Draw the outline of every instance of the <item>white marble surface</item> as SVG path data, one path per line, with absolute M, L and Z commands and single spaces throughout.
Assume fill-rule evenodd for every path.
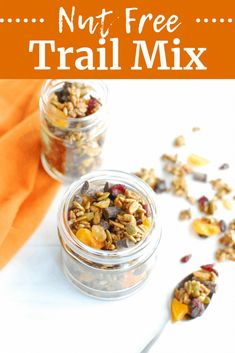
M 0 353 L 37 353 L 66 352 L 89 353 L 138 353 L 142 347 L 168 315 L 168 300 L 173 287 L 179 280 L 202 264 L 214 261 L 213 254 L 217 246 L 216 238 L 204 240 L 193 235 L 187 222 L 178 222 L 178 212 L 188 206 L 183 200 L 167 195 L 156 196 L 156 200 L 163 224 L 163 236 L 159 250 L 159 256 L 155 271 L 146 286 L 136 294 L 124 300 L 109 302 L 94 300 L 80 293 L 66 280 L 61 270 L 60 249 L 56 231 L 56 218 L 57 208 L 66 187 L 62 187 L 39 228 L 27 243 L 14 258 L 0 273 Z M 162 153 L 172 152 L 172 139 L 179 134 L 184 134 L 187 139 L 187 146 L 179 151 L 183 158 L 191 152 L 199 153 L 211 160 L 211 165 L 206 169 L 210 176 L 220 176 L 233 183 L 235 189 L 234 132 L 234 81 L 201 80 L 195 81 L 189 80 L 117 81 L 106 81 L 110 91 L 110 114 L 109 131 L 105 147 L 103 167 L 133 172 L 143 166 L 156 168 L 157 174 L 162 175 L 159 158 Z M 181 352 L 180 353 L 234 352 L 234 335 L 235 300 L 234 287 L 235 263 L 224 263 L 217 266 L 220 273 L 219 289 L 211 305 L 203 317 L 188 323 L 179 323 L 167 327 L 152 352 L 163 353 Z M 197 183 L 191 183 L 190 188 L 195 196 L 201 196 L 210 187 Z M 224 211 L 222 207 L 219 212 L 222 218 L 229 219 L 235 218 L 235 211 Z M 179 260 L 182 256 L 192 252 L 192 260 L 186 264 L 181 264 Z M 218 166 L 227 161 L 232 165 L 228 171 L 218 171 Z M 190 131 L 193 126 L 200 126 L 203 131 L 194 134 Z

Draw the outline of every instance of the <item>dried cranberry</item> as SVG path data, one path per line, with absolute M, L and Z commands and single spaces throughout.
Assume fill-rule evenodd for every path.
M 206 196 L 202 196 L 202 197 L 198 199 L 198 205 L 201 212 L 204 212 L 208 206 L 209 204 L 209 200 Z
M 202 315 L 205 309 L 205 307 L 203 303 L 198 299 L 194 298 L 190 303 L 189 308 L 190 306 L 190 310 L 189 314 L 191 318 L 195 318 Z
M 126 189 L 124 185 L 120 184 L 116 184 L 114 185 L 110 188 L 110 192 L 111 196 L 115 198 L 116 196 L 120 194 L 124 194 Z
M 150 209 L 148 204 L 144 204 L 143 207 L 143 208 L 146 212 L 146 217 L 150 217 L 151 213 L 150 214 Z
M 218 274 L 217 270 L 214 269 L 214 264 L 208 264 L 206 265 L 202 265 L 201 268 L 202 269 L 209 272 L 214 272 L 218 277 Z
M 158 179 L 156 184 L 154 188 L 154 191 L 158 194 L 165 192 L 167 189 L 166 183 L 165 180 L 161 179 Z
M 220 229 L 222 233 L 226 231 L 227 229 L 227 225 L 224 220 L 220 220 L 219 225 Z
M 87 115 L 89 115 L 93 113 L 95 108 L 96 107 L 98 103 L 97 99 L 91 96 L 90 97 L 87 108 Z
M 136 222 L 137 225 L 141 225 L 143 223 L 141 219 L 137 219 Z
M 188 255 L 187 255 L 183 257 L 182 257 L 180 261 L 183 263 L 186 263 L 191 259 L 192 255 L 190 254 Z

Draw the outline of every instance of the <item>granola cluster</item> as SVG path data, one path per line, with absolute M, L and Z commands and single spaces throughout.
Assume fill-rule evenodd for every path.
M 235 261 L 235 230 L 231 229 L 229 229 L 229 230 L 225 232 L 223 236 L 219 239 L 220 244 L 224 247 L 219 249 L 218 249 L 216 253 L 216 259 L 221 262 L 227 259 L 228 260 Z
M 174 146 L 176 147 L 180 147 L 184 145 L 185 145 L 185 140 L 184 136 L 180 135 L 181 136 L 176 137 L 174 141 Z
M 195 200 L 189 194 L 187 181 L 186 177 L 191 174 L 192 174 L 193 171 L 191 166 L 182 162 L 178 160 L 178 156 L 176 155 L 170 155 L 164 154 L 161 158 L 164 163 L 163 167 L 164 171 L 172 176 L 171 187 L 171 191 L 174 195 L 185 198 L 187 200 L 192 204 L 194 204 Z
M 226 183 L 224 182 L 220 179 L 216 179 L 211 181 L 211 184 L 216 193 L 215 194 L 215 199 L 223 200 L 225 195 L 226 196 L 232 192 L 232 188 Z
M 156 177 L 155 172 L 153 168 L 149 169 L 141 168 L 141 170 L 134 174 L 143 180 L 157 193 L 162 193 L 168 191 L 165 180 Z
M 105 250 L 114 250 L 133 246 L 141 241 L 145 239 L 151 226 L 151 218 L 150 209 L 143 197 L 121 184 L 110 185 L 107 183 L 101 188 L 86 182 L 85 183 L 79 193 L 74 196 L 69 212 L 68 217 L 70 227 L 76 237 L 81 241 L 94 248 Z
M 187 210 L 182 210 L 179 215 L 179 219 L 182 220 L 187 220 L 191 219 L 192 215 L 192 213 L 190 209 L 185 209 Z
M 172 320 L 175 321 L 186 319 L 193 319 L 203 314 L 206 308 L 209 304 L 212 296 L 216 290 L 216 282 L 218 275 L 217 271 L 214 269 L 213 265 L 203 265 L 200 269 L 189 276 L 181 282 L 179 286 L 175 289 L 174 296 L 172 302 L 171 308 L 172 312 Z

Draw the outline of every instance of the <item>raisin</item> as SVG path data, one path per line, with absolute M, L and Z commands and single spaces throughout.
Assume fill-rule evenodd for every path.
M 146 212 L 146 217 L 150 217 L 151 216 L 150 209 L 148 204 L 144 204 L 143 207 L 143 208 Z
M 137 225 L 141 225 L 143 223 L 141 219 L 137 219 L 136 222 Z
M 202 196 L 202 197 L 198 199 L 198 205 L 199 209 L 201 212 L 205 212 L 207 210 L 209 203 L 209 201 L 207 197 L 206 196 Z
M 224 220 L 220 220 L 219 225 L 220 229 L 222 233 L 226 231 L 227 230 L 227 226 Z
M 158 179 L 156 184 L 154 188 L 154 191 L 158 194 L 162 193 L 167 191 L 167 188 L 165 180 L 161 179 Z
M 201 316 L 203 313 L 205 309 L 205 307 L 204 305 L 199 299 L 195 298 L 190 302 L 189 309 L 190 309 L 189 314 L 191 318 L 195 318 Z

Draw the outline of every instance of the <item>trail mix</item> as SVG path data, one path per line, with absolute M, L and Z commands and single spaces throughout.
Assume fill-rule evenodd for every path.
M 46 110 L 42 115 L 42 149 L 42 153 L 50 170 L 54 171 L 73 179 L 90 171 L 98 167 L 101 162 L 101 154 L 104 137 L 105 128 L 103 123 L 97 121 L 94 115 L 94 121 L 90 120 L 84 120 L 84 118 L 91 116 L 99 110 L 102 105 L 99 99 L 95 97 L 95 93 L 93 88 L 83 83 L 75 82 L 64 82 L 61 88 L 55 91 L 49 96 Z
M 192 215 L 192 213 L 190 209 L 185 209 L 187 210 L 182 210 L 179 214 L 179 219 L 182 220 L 186 220 L 191 219 Z
M 219 243 L 225 246 L 218 249 L 215 255 L 218 261 L 228 260 L 235 261 L 235 248 L 234 243 L 230 242 L 226 245 L 222 240 L 228 238 L 228 233 L 226 233 L 228 226 L 224 220 L 215 218 L 215 214 L 218 209 L 218 204 L 220 201 L 224 208 L 228 210 L 232 210 L 233 206 L 231 202 L 235 200 L 234 196 L 231 201 L 227 197 L 231 196 L 232 188 L 220 178 L 209 181 L 206 173 L 198 172 L 195 168 L 207 165 L 209 162 L 206 158 L 193 154 L 189 155 L 187 159 L 187 164 L 180 161 L 177 154 L 163 154 L 161 158 L 163 162 L 163 171 L 171 177 L 171 182 L 169 186 L 165 180 L 156 176 L 154 169 L 147 169 L 143 168 L 135 174 L 149 184 L 156 193 L 169 192 L 176 196 L 184 198 L 187 202 L 196 207 L 203 216 L 192 220 L 192 229 L 200 237 L 205 238 L 222 234 Z M 201 196 L 197 199 L 190 195 L 188 181 L 190 177 L 192 180 L 210 185 L 215 195 L 210 199 L 204 195 Z M 192 218 L 192 209 L 186 209 L 179 212 L 179 220 L 188 220 Z M 185 138 L 182 136 L 177 136 L 173 143 L 174 147 L 182 147 L 185 143 Z M 229 226 L 229 237 L 231 237 L 231 230 L 235 230 L 235 221 L 232 221 Z M 217 169 L 224 170 L 229 168 L 228 164 L 224 163 Z M 196 128 L 192 130 L 195 132 L 200 130 Z M 232 238 L 235 236 L 232 233 Z
M 223 235 L 219 240 L 219 242 L 221 246 L 216 252 L 216 259 L 221 262 L 227 259 L 228 260 L 235 261 L 235 219 L 229 224 L 229 228 L 226 230 L 225 231 Z
M 216 282 L 218 274 L 213 265 L 203 265 L 199 270 L 193 273 L 183 280 L 175 290 L 171 305 L 172 322 L 182 320 L 193 319 L 198 317 L 202 315 L 207 307 L 210 303 L 212 297 L 216 290 Z
M 85 182 L 79 193 L 74 196 L 69 210 L 68 217 L 70 227 L 76 237 L 85 244 L 96 249 L 109 250 L 117 250 L 133 246 L 145 239 L 151 227 L 151 215 L 149 206 L 141 195 L 140 195 L 121 184 L 110 185 L 108 182 L 102 187 Z

